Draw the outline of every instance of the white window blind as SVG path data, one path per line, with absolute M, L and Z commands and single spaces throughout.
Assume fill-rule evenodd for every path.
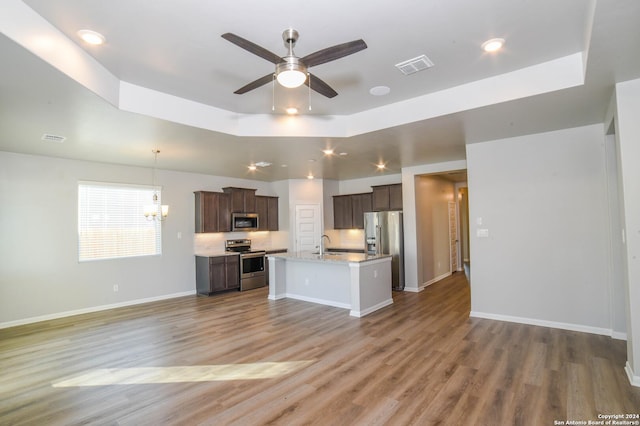
M 161 254 L 161 222 L 154 220 L 147 220 L 143 214 L 144 206 L 154 204 L 153 197 L 154 193 L 159 194 L 157 203 L 161 203 L 161 189 L 148 186 L 121 185 L 109 183 L 89 182 L 78 182 L 78 227 L 79 261 L 155 255 Z

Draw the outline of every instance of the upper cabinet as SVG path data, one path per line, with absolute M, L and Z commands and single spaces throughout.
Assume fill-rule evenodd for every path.
M 231 200 L 231 213 L 257 213 L 256 204 L 256 200 L 255 189 L 251 189 L 230 187 L 223 188 L 224 193 L 230 194 Z
M 278 210 L 278 197 L 264 196 L 255 195 L 256 210 L 255 210 L 258 215 L 259 231 L 276 231 L 279 229 L 278 218 L 279 211 Z
M 402 200 L 402 184 L 393 184 L 389 185 L 373 186 L 372 201 L 372 207 L 373 211 L 380 211 L 401 210 L 403 209 Z
M 203 191 L 194 192 L 195 196 L 195 232 L 199 233 L 214 232 L 231 232 L 230 202 L 230 198 L 229 194 Z
M 231 213 L 258 213 L 259 231 L 275 231 L 279 230 L 278 215 L 278 197 L 260 196 L 255 195 L 256 189 L 235 188 L 234 187 L 223 188 L 223 193 L 204 191 L 195 192 L 195 233 L 231 232 Z
M 273 231 L 279 231 L 279 201 L 278 197 L 266 197 L 268 202 L 268 212 L 267 216 L 268 222 L 268 229 L 266 230 Z
M 356 194 L 333 196 L 334 210 L 334 229 L 364 229 L 364 213 L 372 210 L 372 193 L 365 193 L 363 194 Z

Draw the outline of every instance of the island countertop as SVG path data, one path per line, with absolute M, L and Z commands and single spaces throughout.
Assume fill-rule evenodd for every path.
M 269 257 L 284 258 L 293 261 L 329 262 L 344 263 L 363 263 L 391 257 L 391 255 L 371 255 L 363 253 L 350 253 L 346 252 L 342 253 L 326 253 L 322 255 L 316 253 L 303 251 L 303 252 L 269 254 L 266 255 Z

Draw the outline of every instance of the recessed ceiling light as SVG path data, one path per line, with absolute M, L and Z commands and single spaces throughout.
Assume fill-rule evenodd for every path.
M 386 167 L 387 166 L 383 163 L 380 163 L 376 165 L 378 170 L 384 170 Z
M 290 115 L 294 115 L 298 113 L 298 109 L 295 107 L 290 107 L 286 108 L 286 113 Z
M 314 159 L 309 159 L 308 161 L 309 163 L 313 163 L 317 161 Z
M 334 150 L 329 148 L 330 149 L 327 149 L 323 150 L 323 153 L 328 156 L 334 154 Z
M 346 156 L 349 154 L 345 152 L 340 152 L 339 155 L 342 156 Z
M 255 163 L 255 166 L 265 168 L 263 167 L 268 167 L 272 165 L 273 164 L 265 161 L 260 161 Z
M 102 45 L 105 41 L 105 37 L 101 34 L 97 32 L 90 30 L 81 30 L 77 32 L 77 33 L 80 38 L 84 41 L 89 44 L 96 45 Z
M 288 167 L 288 165 L 286 164 L 282 164 L 281 167 L 284 168 Z
M 248 168 L 250 171 L 255 171 L 257 168 L 257 166 L 253 164 L 251 165 L 249 165 Z
M 309 173 L 307 177 L 307 179 L 311 180 L 315 178 L 314 177 L 312 173 Z
M 377 86 L 370 89 L 370 94 L 374 96 L 382 96 L 386 95 L 390 93 L 390 88 L 386 86 Z
M 505 40 L 501 38 L 496 38 L 485 41 L 482 45 L 482 49 L 486 52 L 494 52 L 500 50 L 503 46 L 505 42 Z

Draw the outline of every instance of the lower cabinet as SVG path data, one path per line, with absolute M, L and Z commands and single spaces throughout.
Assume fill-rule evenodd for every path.
M 208 295 L 229 290 L 239 289 L 240 285 L 240 276 L 239 255 L 223 255 L 211 257 L 196 256 L 196 286 L 198 294 Z

